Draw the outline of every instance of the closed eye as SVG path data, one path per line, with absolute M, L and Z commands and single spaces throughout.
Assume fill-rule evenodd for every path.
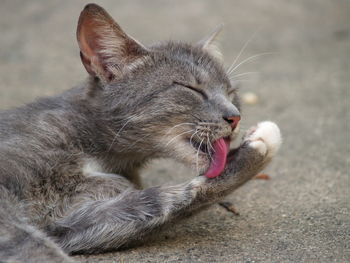
M 229 84 L 227 88 L 228 90 L 228 95 L 231 96 L 233 94 L 234 95 L 238 92 L 239 88 L 239 82 L 235 81 L 231 81 L 230 86 Z
M 227 92 L 228 97 L 232 97 L 233 98 L 237 92 L 238 88 L 236 87 L 231 87 Z
M 208 98 L 204 91 L 201 90 L 190 85 L 176 81 L 174 81 L 173 84 L 185 87 L 192 90 L 193 91 L 200 94 L 204 99 L 207 99 Z

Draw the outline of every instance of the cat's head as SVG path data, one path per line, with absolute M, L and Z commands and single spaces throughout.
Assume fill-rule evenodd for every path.
M 213 42 L 219 30 L 217 30 L 207 38 L 194 45 L 172 42 L 160 43 L 147 48 L 126 34 L 114 20 L 100 7 L 94 4 L 90 4 L 82 11 L 79 21 L 77 35 L 82 62 L 90 75 L 97 79 L 99 84 L 92 85 L 90 92 L 92 99 L 98 100 L 108 129 L 112 131 L 111 136 L 111 147 L 120 152 L 142 154 L 158 157 L 174 157 L 179 160 L 198 169 L 200 173 L 213 169 L 212 177 L 222 168 L 214 166 L 222 165 L 227 153 L 227 143 L 235 138 L 238 132 L 240 116 L 238 95 L 223 67 L 219 52 Z

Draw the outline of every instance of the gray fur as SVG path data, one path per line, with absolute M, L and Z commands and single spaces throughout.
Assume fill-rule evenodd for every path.
M 211 142 L 219 138 L 230 136 L 234 140 L 237 130 L 233 134 L 230 126 L 224 118 L 237 113 L 240 107 L 238 98 L 221 63 L 208 53 L 208 42 L 204 46 L 167 42 L 148 47 L 138 46 L 128 50 L 128 44 L 137 45 L 117 26 L 113 26 L 119 32 L 113 37 L 119 41 L 113 48 L 113 42 L 101 45 L 97 62 L 81 47 L 82 60 L 91 76 L 84 85 L 72 89 L 56 97 L 42 98 L 26 106 L 0 112 L 0 262 L 72 262 L 65 253 L 96 253 L 119 248 L 144 239 L 153 231 L 166 224 L 217 201 L 247 181 L 265 166 L 270 159 L 260 153 L 245 140 L 239 148 L 231 152 L 236 157 L 229 161 L 222 175 L 212 180 L 201 176 L 181 185 L 157 187 L 141 190 L 137 171 L 150 159 L 161 157 L 174 158 L 199 170 L 200 175 L 208 168 L 209 155 L 201 152 L 199 162 L 195 161 L 197 152 L 190 144 L 188 140 Z M 102 22 L 106 15 L 105 11 L 96 5 L 88 5 L 80 16 L 96 14 Z M 113 54 L 122 58 L 116 66 L 111 58 Z M 202 94 L 180 84 L 192 86 L 201 90 Z M 99 171 L 92 171 L 90 163 L 96 163 Z M 122 47 L 122 51 L 115 51 Z

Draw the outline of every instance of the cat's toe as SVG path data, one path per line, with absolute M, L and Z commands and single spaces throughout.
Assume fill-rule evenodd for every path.
M 281 144 L 282 140 L 280 130 L 278 126 L 274 123 L 269 121 L 265 121 L 259 123 L 254 127 L 248 131 L 245 137 L 244 141 L 248 142 L 249 146 L 257 150 L 261 155 L 265 155 L 268 157 L 273 157 L 278 150 Z

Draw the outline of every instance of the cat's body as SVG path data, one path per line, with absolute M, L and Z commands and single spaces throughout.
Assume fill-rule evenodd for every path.
M 0 115 L 0 261 L 11 262 L 72 262 L 65 253 L 92 253 L 115 249 L 145 238 L 149 233 L 163 225 L 218 200 L 238 187 L 264 168 L 274 155 L 280 143 L 279 130 L 275 124 L 268 122 L 262 123 L 248 132 L 241 146 L 227 154 L 224 143 L 236 137 L 238 131 L 239 105 L 237 95 L 220 63 L 211 55 L 210 38 L 198 45 L 171 43 L 160 44 L 146 49 L 125 34 L 98 5 L 88 5 L 81 14 L 77 33 L 83 64 L 91 76 L 85 85 L 68 91 L 57 97 L 40 99 L 33 103 L 13 110 L 3 111 Z M 198 169 L 200 174 L 206 174 L 181 185 L 156 187 L 141 190 L 138 172 L 146 161 L 159 157 L 171 157 Z

